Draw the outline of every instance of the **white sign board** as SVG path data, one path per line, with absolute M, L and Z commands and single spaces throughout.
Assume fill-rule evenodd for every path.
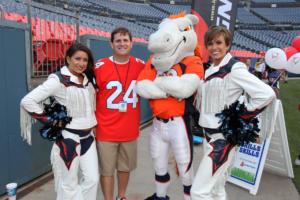
M 272 112 L 273 118 L 268 122 L 272 124 L 271 125 L 269 131 L 264 140 L 260 144 L 254 143 L 250 143 L 246 145 L 236 148 L 236 156 L 230 169 L 230 174 L 228 178 L 228 181 L 249 190 L 251 194 L 255 195 L 258 189 L 262 173 L 265 165 L 272 171 L 279 174 L 288 176 L 293 178 L 293 173 L 288 143 L 287 139 L 286 130 L 284 119 L 283 111 L 281 102 L 277 100 L 274 105 Z M 278 151 L 281 153 L 275 153 L 269 151 Z

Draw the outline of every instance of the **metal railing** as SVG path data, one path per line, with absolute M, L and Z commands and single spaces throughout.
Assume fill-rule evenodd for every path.
M 0 4 L 0 19 L 4 19 L 4 9 L 3 5 Z
M 32 47 L 32 56 L 33 60 L 32 77 L 39 77 L 46 76 L 55 71 L 65 64 L 64 59 L 65 52 L 71 44 L 75 42 L 79 37 L 79 16 L 77 12 L 73 13 L 69 11 L 65 11 L 57 7 L 50 7 L 48 8 L 43 5 L 39 4 L 33 2 L 29 8 L 33 10 L 31 19 Z M 44 18 L 41 18 L 41 14 L 42 15 L 48 16 Z

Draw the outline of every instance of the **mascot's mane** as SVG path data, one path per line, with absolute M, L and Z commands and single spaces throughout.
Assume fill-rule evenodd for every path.
M 175 19 L 183 17 L 187 16 L 186 15 L 185 11 L 181 11 L 183 12 L 176 13 L 168 16 L 170 17 L 167 18 L 171 19 Z

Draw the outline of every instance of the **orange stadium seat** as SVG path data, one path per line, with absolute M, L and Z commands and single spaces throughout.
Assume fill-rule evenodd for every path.
M 49 65 L 50 63 L 50 71 L 52 72 L 56 70 L 56 69 L 59 65 L 61 63 L 64 61 L 64 44 L 62 40 L 60 39 L 52 38 L 47 40 L 45 45 L 43 45 L 43 50 L 46 54 L 46 58 Z
M 36 18 L 36 21 L 34 26 L 32 30 L 34 38 L 32 39 L 39 41 L 46 41 L 47 37 L 46 32 L 46 20 L 38 18 Z
M 34 67 L 34 71 L 38 71 L 41 70 L 41 67 L 46 59 L 46 55 L 43 49 L 43 46 L 45 46 L 45 42 L 43 41 L 34 41 L 33 44 L 33 51 Z

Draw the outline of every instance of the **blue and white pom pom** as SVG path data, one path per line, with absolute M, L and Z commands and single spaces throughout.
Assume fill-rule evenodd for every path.
M 225 138 L 230 144 L 240 146 L 246 144 L 250 142 L 256 142 L 256 140 L 259 136 L 258 134 L 260 130 L 258 126 L 258 119 L 255 117 L 250 118 L 246 119 L 243 117 L 247 111 L 244 104 L 242 104 L 238 101 L 237 101 L 231 105 L 227 108 L 225 108 L 221 113 L 215 114 L 217 115 L 215 116 L 220 118 L 221 126 L 219 127 L 220 131 L 221 132 L 222 132 Z
M 66 125 L 67 124 L 71 122 L 72 118 L 68 116 L 66 107 L 65 106 L 60 104 L 52 97 L 50 97 L 50 103 L 48 104 L 44 104 L 44 111 L 45 115 L 49 118 L 49 123 L 45 124 L 40 130 L 40 133 L 41 137 L 50 141 L 55 141 L 61 138 L 61 132 L 62 130 Z

